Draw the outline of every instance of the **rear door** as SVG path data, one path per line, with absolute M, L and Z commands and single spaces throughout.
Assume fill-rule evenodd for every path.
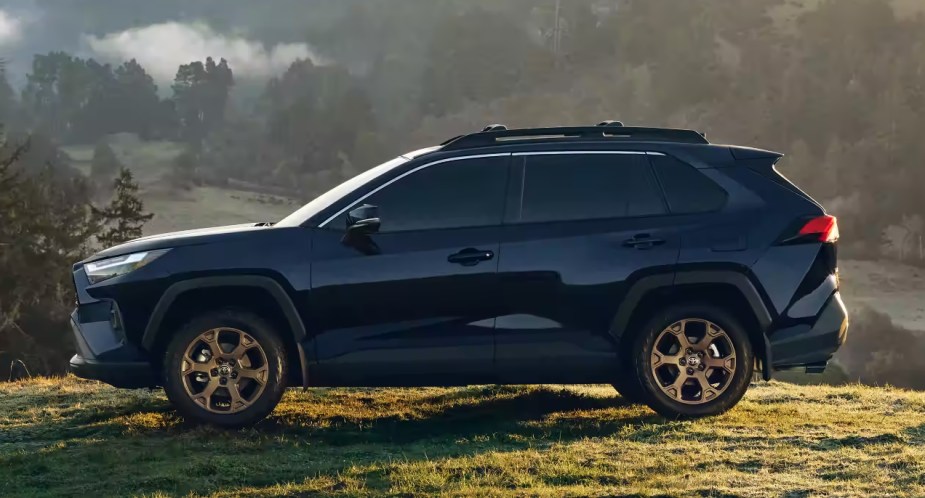
M 507 382 L 599 382 L 607 379 L 616 364 L 616 347 L 608 330 L 629 285 L 639 277 L 656 272 L 670 272 L 678 259 L 679 243 L 665 200 L 644 152 L 593 152 L 528 153 L 514 156 L 506 216 L 500 250 L 499 275 L 504 312 L 496 319 L 496 362 L 500 378 Z

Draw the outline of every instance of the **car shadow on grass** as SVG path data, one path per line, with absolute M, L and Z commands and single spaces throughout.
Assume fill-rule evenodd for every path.
M 197 431 L 238 434 L 243 437 L 260 436 L 288 436 L 334 446 L 374 442 L 403 444 L 431 438 L 473 438 L 504 434 L 511 440 L 552 438 L 556 440 L 608 436 L 628 426 L 657 423 L 665 420 L 644 408 L 631 404 L 621 397 L 599 397 L 563 388 L 541 387 L 481 386 L 441 392 L 416 398 L 412 409 L 399 411 L 385 407 L 377 407 L 358 415 L 349 409 L 320 411 L 311 409 L 314 403 L 337 403 L 337 399 L 326 400 L 322 389 L 318 396 L 290 401 L 284 414 L 279 410 L 253 427 L 236 431 L 225 431 L 184 420 L 164 400 L 126 398 L 124 403 L 112 402 L 75 408 L 57 417 L 31 418 L 30 423 L 18 423 L 6 428 L 0 438 L 0 443 L 38 443 L 86 437 L 96 438 L 155 435 L 170 437 Z M 375 403 L 376 391 L 370 390 L 370 399 Z M 652 432 L 653 426 L 648 426 L 641 434 Z
M 531 388 L 512 393 L 504 386 L 468 389 L 421 399 L 422 409 L 411 413 L 385 413 L 370 417 L 356 417 L 346 414 L 317 416 L 289 413 L 268 418 L 252 429 L 261 433 L 277 433 L 301 436 L 322 444 L 339 445 L 374 442 L 404 444 L 431 438 L 469 439 L 502 434 L 511 440 L 552 438 L 559 440 L 612 435 L 626 426 L 664 420 L 647 410 L 634 406 L 621 397 L 601 398 L 564 389 L 546 388 Z

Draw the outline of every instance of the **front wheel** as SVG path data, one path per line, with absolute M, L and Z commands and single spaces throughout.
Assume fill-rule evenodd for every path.
M 732 408 L 746 392 L 753 373 L 754 355 L 749 338 L 739 321 L 723 309 L 707 303 L 673 306 L 653 317 L 637 337 L 634 345 L 632 363 L 647 403 L 658 413 L 668 418 L 693 418 L 720 414 Z
M 280 337 L 270 324 L 254 314 L 232 310 L 223 310 L 203 314 L 193 319 L 179 330 L 168 345 L 164 363 L 165 391 L 169 399 L 182 415 L 201 422 L 226 427 L 239 427 L 253 424 L 267 416 L 279 402 L 285 389 L 286 353 Z

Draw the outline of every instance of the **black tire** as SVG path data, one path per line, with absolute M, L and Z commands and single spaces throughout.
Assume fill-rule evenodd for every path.
M 625 357 L 618 367 L 618 371 L 617 375 L 613 380 L 612 386 L 623 399 L 630 403 L 634 404 L 644 402 L 645 398 L 641 387 L 635 372 L 630 361 L 629 355 L 625 355 Z
M 278 331 L 261 317 L 245 311 L 226 309 L 205 313 L 194 318 L 180 328 L 171 340 L 166 350 L 163 371 L 165 393 L 178 412 L 186 418 L 199 422 L 227 428 L 234 428 L 252 425 L 266 417 L 278 404 L 286 388 L 286 350 Z M 266 362 L 265 382 L 260 392 L 254 391 L 253 398 L 248 401 L 249 405 L 237 411 L 226 413 L 218 413 L 196 402 L 188 391 L 189 381 L 181 371 L 186 353 L 202 334 L 214 329 L 231 330 L 244 333 L 255 341 L 265 355 L 259 357 Z
M 660 415 L 671 419 L 696 418 L 721 414 L 735 406 L 745 393 L 753 376 L 754 362 L 754 354 L 750 339 L 744 328 L 734 315 L 720 307 L 706 303 L 692 303 L 671 306 L 657 313 L 636 336 L 632 350 L 632 365 L 639 382 L 641 392 L 647 404 Z M 704 394 L 701 390 L 699 404 L 691 404 L 672 397 L 664 391 L 652 368 L 652 357 L 656 339 L 669 327 L 684 319 L 694 320 L 708 320 L 724 331 L 735 353 L 735 371 L 727 378 L 726 387 L 713 399 L 703 398 Z M 698 389 L 696 385 L 684 389 Z

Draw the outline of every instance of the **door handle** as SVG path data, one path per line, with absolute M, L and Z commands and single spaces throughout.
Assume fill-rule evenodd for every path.
M 447 261 L 451 263 L 460 264 L 464 266 L 473 266 L 482 261 L 492 260 L 494 254 L 492 251 L 473 248 L 467 248 L 448 256 Z
M 648 249 L 665 243 L 665 239 L 655 238 L 647 234 L 636 234 L 633 238 L 625 240 L 623 243 L 624 246 L 639 249 Z

